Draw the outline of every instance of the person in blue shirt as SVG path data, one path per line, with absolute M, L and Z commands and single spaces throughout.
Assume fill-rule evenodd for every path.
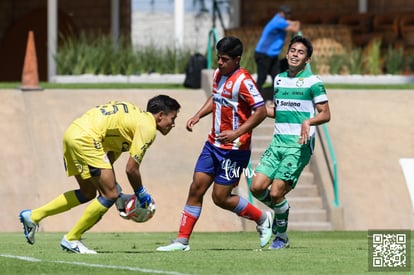
M 286 36 L 288 32 L 297 33 L 300 31 L 300 22 L 289 20 L 291 13 L 291 8 L 286 5 L 281 5 L 278 9 L 277 13 L 266 25 L 256 46 L 254 56 L 257 67 L 257 86 L 263 95 L 263 85 L 266 81 L 268 75 L 271 75 L 272 79 L 272 83 L 277 74 L 284 70 L 281 65 L 281 60 L 279 60 L 279 56 L 285 44 Z

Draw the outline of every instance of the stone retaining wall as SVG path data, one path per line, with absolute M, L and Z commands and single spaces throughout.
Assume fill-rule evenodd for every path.
M 197 125 L 192 133 L 185 131 L 185 122 L 205 101 L 206 95 L 203 90 L 132 90 L 47 90 L 39 92 L 22 92 L 18 90 L 0 90 L 0 99 L 4 106 L 0 110 L 0 123 L 2 151 L 0 155 L 2 186 L 0 197 L 2 201 L 0 231 L 21 231 L 21 225 L 18 220 L 18 214 L 21 209 L 34 208 L 50 200 L 60 193 L 77 187 L 75 180 L 65 176 L 62 159 L 62 138 L 64 130 L 72 120 L 93 106 L 113 99 L 130 101 L 144 107 L 149 98 L 162 92 L 178 99 L 182 106 L 176 126 L 168 136 L 159 135 L 145 156 L 142 171 L 144 183 L 156 200 L 158 208 L 154 219 L 144 224 L 137 224 L 120 219 L 112 208 L 92 231 L 167 231 L 176 232 L 182 208 L 185 202 L 195 161 L 205 140 L 210 127 L 210 118 L 205 118 Z M 389 229 L 414 229 L 413 209 L 399 162 L 399 158 L 414 158 L 414 130 L 412 126 L 414 93 L 406 90 L 368 91 L 360 90 L 328 90 L 333 120 L 328 124 L 338 163 L 340 205 L 344 208 L 344 230 Z M 250 227 L 235 215 L 214 206 L 208 192 L 206 196 L 202 216 L 196 226 L 196 231 L 240 231 Z M 43 220 L 39 231 L 68 231 L 85 208 L 81 206 L 77 209 Z M 124 172 L 126 158 L 122 156 L 115 166 L 118 179 L 126 191 L 130 191 Z M 245 188 L 245 182 L 240 183 L 241 188 Z

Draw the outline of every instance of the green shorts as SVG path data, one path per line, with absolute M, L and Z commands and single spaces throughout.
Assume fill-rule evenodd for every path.
M 305 167 L 309 162 L 311 157 L 311 150 L 309 146 L 297 147 L 283 147 L 274 145 L 274 139 L 263 154 L 260 161 L 255 170 L 255 172 L 260 173 L 265 175 L 271 179 L 279 179 L 289 183 L 293 190 L 302 172 Z

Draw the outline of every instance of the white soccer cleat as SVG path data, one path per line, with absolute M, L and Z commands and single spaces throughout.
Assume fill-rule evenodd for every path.
M 31 210 L 22 210 L 19 215 L 20 221 L 23 225 L 23 227 L 24 235 L 28 243 L 33 245 L 35 242 L 35 233 L 37 229 L 38 225 L 31 220 L 30 216 L 32 212 Z
M 98 253 L 94 250 L 91 250 L 89 249 L 79 240 L 68 241 L 66 237 L 66 235 L 64 235 L 61 241 L 61 245 L 62 249 L 67 251 L 79 254 L 96 254 Z
M 273 216 L 271 212 L 267 210 L 266 215 L 267 215 L 266 219 L 261 225 L 257 225 L 256 229 L 258 233 L 259 231 L 260 237 L 260 247 L 262 247 L 262 248 L 268 244 L 272 236 L 272 226 Z
M 190 250 L 190 246 L 189 245 L 185 245 L 179 242 L 174 242 L 169 245 L 159 247 L 155 250 L 164 252 L 177 251 L 188 251 Z

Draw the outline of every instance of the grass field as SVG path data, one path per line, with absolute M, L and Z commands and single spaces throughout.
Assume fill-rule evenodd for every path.
M 11 233 L 0 233 L 0 274 L 80 274 L 171 274 L 175 275 L 194 274 L 222 275 L 252 274 L 256 275 L 271 274 L 369 274 L 368 267 L 368 232 L 301 232 L 293 231 L 289 233 L 291 248 L 279 251 L 265 249 L 258 251 L 258 236 L 256 232 L 222 233 L 194 233 L 191 240 L 191 252 L 182 252 L 164 253 L 155 251 L 156 247 L 166 244 L 175 237 L 175 233 L 86 233 L 84 242 L 90 248 L 98 251 L 99 255 L 77 255 L 62 251 L 59 244 L 64 233 L 52 233 L 38 232 L 36 236 L 36 244 L 32 246 L 26 243 L 21 232 Z M 49 89 L 83 89 L 96 88 L 119 89 L 123 88 L 140 89 L 181 88 L 181 85 L 91 84 L 70 85 L 48 84 L 41 83 L 40 86 Z M 330 88 L 369 89 L 388 89 L 388 85 L 374 86 L 363 86 L 357 85 L 352 87 L 337 85 Z M 15 89 L 20 83 L 0 84 L 0 89 Z M 412 267 L 410 272 L 382 272 L 379 274 L 413 274 L 414 270 Z M 398 86 L 398 89 L 414 89 L 414 84 Z M 414 253 L 413 243 L 411 249 Z
M 291 247 L 280 251 L 270 250 L 266 248 L 262 250 L 258 249 L 258 236 L 256 232 L 209 233 L 194 232 L 191 241 L 191 250 L 187 252 L 155 252 L 156 247 L 167 244 L 175 237 L 175 233 L 86 233 L 84 242 L 89 248 L 97 250 L 98 255 L 80 255 L 61 251 L 60 243 L 63 233 L 50 233 L 38 232 L 36 236 L 36 242 L 33 246 L 26 243 L 22 233 L 0 233 L 0 274 L 144 274 L 172 274 L 176 275 L 191 274 L 309 274 L 361 274 L 368 273 L 368 239 L 367 232 L 299 232 L 295 231 L 289 233 Z M 407 272 L 390 272 L 390 274 L 407 274 Z

